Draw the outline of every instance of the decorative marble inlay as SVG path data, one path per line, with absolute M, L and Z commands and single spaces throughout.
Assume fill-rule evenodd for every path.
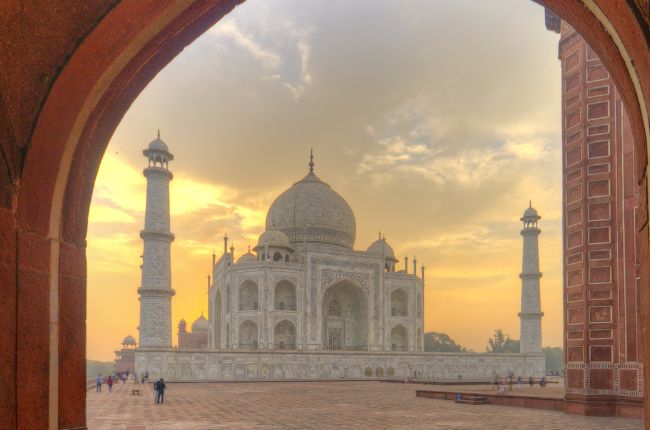
M 343 280 L 349 280 L 368 292 L 370 281 L 370 275 L 367 273 L 340 271 L 328 269 L 321 269 L 321 287 L 324 289 L 334 284 Z

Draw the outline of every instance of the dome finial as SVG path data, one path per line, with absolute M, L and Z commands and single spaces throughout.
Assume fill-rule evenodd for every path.
M 532 200 L 529 200 L 529 208 L 533 207 L 532 206 Z
M 309 171 L 311 173 L 313 173 L 314 168 L 313 155 L 313 149 L 310 149 L 310 154 Z
M 157 138 L 160 139 L 160 130 L 158 127 L 157 132 Z

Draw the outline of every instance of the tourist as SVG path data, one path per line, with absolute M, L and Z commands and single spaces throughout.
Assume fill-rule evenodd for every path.
M 101 392 L 102 378 L 101 374 L 97 374 L 99 375 L 95 378 L 96 386 L 96 392 Z
M 504 378 L 499 381 L 499 384 L 497 390 L 497 395 L 504 395 L 506 390 L 506 379 Z
M 542 388 L 546 386 L 546 383 L 545 376 L 543 376 L 540 381 L 539 383 Z
M 113 379 L 111 375 L 109 375 L 106 382 L 107 382 L 108 388 L 110 393 L 112 391 Z
M 159 382 L 161 381 L 156 381 L 153 386 L 155 393 L 155 403 L 158 404 L 159 402 L 160 395 L 159 386 Z
M 529 379 L 529 384 L 531 388 L 534 386 L 534 380 L 532 376 L 530 376 Z
M 164 391 L 166 388 L 163 377 L 159 379 L 159 380 L 154 383 L 154 388 L 156 392 L 155 402 L 160 404 L 164 403 Z

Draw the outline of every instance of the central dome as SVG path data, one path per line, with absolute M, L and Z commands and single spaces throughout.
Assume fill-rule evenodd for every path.
M 309 173 L 301 180 L 277 197 L 269 209 L 266 219 L 266 229 L 280 230 L 286 234 L 292 244 L 299 244 L 304 242 L 336 245 L 352 249 L 356 234 L 356 223 L 354 214 L 346 201 L 327 184 L 320 180 L 310 169 Z

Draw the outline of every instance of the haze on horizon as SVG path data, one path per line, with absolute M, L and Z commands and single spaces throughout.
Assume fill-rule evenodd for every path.
M 171 223 L 176 239 L 172 244 L 173 339 L 181 317 L 190 323 L 207 309 L 207 281 L 212 251 L 221 252 L 224 232 L 234 241 L 236 257 L 255 245 L 272 200 L 307 173 L 308 154 L 314 148 L 317 175 L 347 200 L 357 217 L 356 249 L 366 249 L 381 230 L 401 261 L 405 254 L 425 265 L 425 331 L 445 332 L 464 346 L 481 352 L 497 327 L 519 338 L 521 247 L 521 216 L 530 198 L 542 217 L 540 238 L 543 345 L 562 346 L 562 300 L 560 63 L 557 58 L 558 35 L 545 30 L 543 8 L 533 2 L 461 0 L 353 1 L 248 0 L 189 46 L 152 81 L 129 109 L 107 148 L 95 185 L 88 228 L 87 358 L 111 361 L 124 335 L 138 336 L 140 270 L 146 183 L 141 171 L 147 164 L 142 152 L 159 130 L 176 159 L 171 163 Z

